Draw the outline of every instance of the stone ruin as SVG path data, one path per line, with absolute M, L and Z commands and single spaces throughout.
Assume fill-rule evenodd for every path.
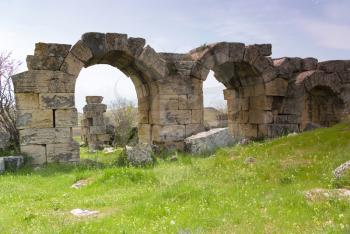
M 106 112 L 107 106 L 104 104 L 102 104 L 103 98 L 102 96 L 86 96 L 86 103 L 88 104 L 83 107 L 83 118 L 81 121 L 81 139 L 83 143 L 89 147 L 89 150 L 99 150 L 104 148 L 104 145 L 108 144 L 110 137 L 106 132 L 106 127 L 104 119 L 104 112 Z
M 348 113 L 350 96 L 350 60 L 339 60 L 319 62 L 314 58 L 287 57 L 275 59 L 271 58 L 271 44 L 262 44 L 246 45 L 242 43 L 222 42 L 201 46 L 186 53 L 158 53 L 141 38 L 129 37 L 125 34 L 109 33 L 85 33 L 75 45 L 36 43 L 34 54 L 27 57 L 27 71 L 13 76 L 14 87 L 18 112 L 18 128 L 20 132 L 21 151 L 34 157 L 34 163 L 39 164 L 46 162 L 73 162 L 79 160 L 79 146 L 72 138 L 72 127 L 77 126 L 77 113 L 74 101 L 75 83 L 82 68 L 100 64 L 108 64 L 120 70 L 132 80 L 136 89 L 138 101 L 138 133 L 140 142 L 156 144 L 161 147 L 175 147 L 180 150 L 184 147 L 183 139 L 203 130 L 203 84 L 211 69 L 215 74 L 215 78 L 225 86 L 224 97 L 227 102 L 229 130 L 235 138 L 267 138 L 279 136 L 291 132 L 297 132 L 317 126 L 329 126 L 339 121 L 343 115 Z

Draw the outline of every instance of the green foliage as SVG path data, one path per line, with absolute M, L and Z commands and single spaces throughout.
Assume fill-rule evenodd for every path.
M 81 154 L 82 158 L 97 161 L 105 165 L 101 167 L 78 165 L 62 165 L 52 164 L 39 170 L 25 169 L 15 173 L 10 173 L 0 176 L 0 233 L 350 233 L 350 206 L 349 201 L 331 198 L 315 203 L 308 202 L 305 198 L 303 192 L 314 188 L 331 188 L 345 184 L 336 184 L 331 171 L 349 159 L 350 141 L 350 127 L 345 124 L 340 124 L 332 128 L 320 129 L 293 136 L 286 136 L 275 140 L 219 149 L 212 155 L 206 158 L 177 154 L 178 161 L 169 161 L 171 156 L 160 158 L 154 167 L 145 168 L 123 167 L 117 166 L 117 159 L 121 154 L 121 149 L 111 154 L 106 154 L 102 152 L 90 153 L 84 147 Z M 76 208 L 95 210 L 102 212 L 96 218 L 75 218 L 68 212 Z M 77 190 L 70 187 L 75 181 L 85 179 L 89 181 L 88 185 Z M 255 163 L 246 164 L 246 157 L 255 157 Z

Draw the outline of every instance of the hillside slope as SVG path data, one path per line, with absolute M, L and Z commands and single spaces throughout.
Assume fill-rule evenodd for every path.
M 350 233 L 350 201 L 332 198 L 316 202 L 310 202 L 305 199 L 304 191 L 315 188 L 334 188 L 332 170 L 342 163 L 350 159 L 350 125 L 340 124 L 333 127 L 284 137 L 270 141 L 243 146 L 220 149 L 213 155 L 207 158 L 179 155 L 179 160 L 171 163 L 169 159 L 159 159 L 157 165 L 151 168 L 144 169 L 107 166 L 101 169 L 90 166 L 73 166 L 51 165 L 40 170 L 24 169 L 19 172 L 0 175 L 0 233 L 152 233 Z M 101 211 L 97 217 L 75 218 L 68 211 L 78 208 Z M 110 159 L 112 163 L 117 155 L 107 155 L 99 152 L 95 155 L 83 154 L 82 157 Z M 89 185 L 77 190 L 69 187 L 79 179 L 88 179 Z

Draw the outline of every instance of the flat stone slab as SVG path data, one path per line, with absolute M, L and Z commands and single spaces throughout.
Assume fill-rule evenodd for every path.
M 8 156 L 4 157 L 1 157 L 0 160 L 0 173 L 4 171 L 14 171 L 19 169 L 24 163 L 24 157 L 22 156 Z
M 197 134 L 193 135 L 189 137 L 184 140 L 186 153 L 187 152 L 194 154 L 209 153 L 214 151 L 216 148 L 221 147 L 225 147 L 231 145 L 235 143 L 233 136 L 229 133 L 229 129 L 227 128 L 216 128 L 205 132 L 201 132 Z
M 344 175 L 342 174 L 345 174 L 346 171 L 350 170 L 350 160 L 342 164 L 333 171 L 333 175 L 337 178 L 339 179 L 340 178 Z
M 317 188 L 315 189 L 309 190 L 304 193 L 307 200 L 312 201 L 312 202 L 330 199 L 336 198 L 337 199 L 350 199 L 350 190 L 346 189 L 327 189 Z
M 78 217 L 94 216 L 95 216 L 99 214 L 99 211 L 81 210 L 83 209 L 76 208 L 78 209 L 74 209 L 70 211 L 71 214 Z

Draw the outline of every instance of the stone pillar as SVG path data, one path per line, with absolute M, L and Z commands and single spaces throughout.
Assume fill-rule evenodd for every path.
M 95 150 L 102 149 L 104 145 L 109 143 L 110 137 L 106 132 L 106 125 L 105 125 L 103 113 L 106 112 L 107 106 L 104 104 L 102 104 L 103 96 L 87 96 L 86 99 L 87 105 L 84 106 L 83 111 L 84 112 L 82 121 L 81 122 L 81 140 L 88 146 L 90 150 Z

